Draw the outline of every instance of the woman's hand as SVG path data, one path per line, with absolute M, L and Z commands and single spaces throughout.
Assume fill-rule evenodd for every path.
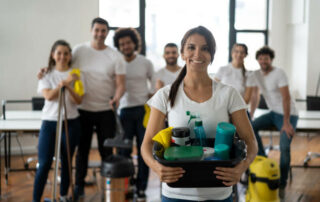
M 170 183 L 176 182 L 177 181 L 182 177 L 185 172 L 181 167 L 168 167 L 164 166 L 161 164 L 157 162 L 155 162 L 155 164 L 152 169 L 156 172 L 159 177 L 161 182 Z
M 281 133 L 284 132 L 285 132 L 288 138 L 290 139 L 294 136 L 295 132 L 290 122 L 289 121 L 285 121 L 284 120 L 283 125 L 281 129 Z
M 58 87 L 59 89 L 68 85 L 69 85 L 67 81 L 66 80 L 62 80 L 58 85 Z
M 235 184 L 239 182 L 242 174 L 246 171 L 247 167 L 245 162 L 243 161 L 241 161 L 241 162 L 234 167 L 234 168 L 221 167 L 217 167 L 215 168 L 217 169 L 212 172 L 217 175 L 217 179 L 218 179 L 222 180 L 224 185 L 229 186 L 235 185 Z
M 80 79 L 78 75 L 77 77 L 77 74 L 69 74 L 66 80 L 65 80 L 69 85 L 75 81 Z

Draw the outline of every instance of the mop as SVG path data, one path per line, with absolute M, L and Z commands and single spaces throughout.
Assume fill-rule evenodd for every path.
M 62 130 L 63 113 L 64 111 L 64 116 L 65 132 L 66 140 L 67 154 L 68 164 L 69 170 L 68 168 L 72 193 L 72 201 L 74 201 L 73 185 L 72 174 L 72 167 L 70 154 L 69 141 L 69 137 L 67 121 L 67 113 L 65 99 L 65 87 L 61 88 L 59 92 L 59 96 L 58 101 L 59 99 L 58 112 L 58 117 L 56 131 L 55 149 L 55 153 L 54 160 L 55 158 L 54 173 L 53 181 L 52 194 L 52 199 L 45 199 L 45 202 L 56 202 L 58 201 L 57 196 L 57 181 L 59 165 L 60 157 L 61 146 Z

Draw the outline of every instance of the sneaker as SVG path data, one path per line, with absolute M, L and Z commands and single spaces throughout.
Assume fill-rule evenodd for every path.
M 279 188 L 279 195 L 280 199 L 284 199 L 285 197 L 285 188 Z
M 134 195 L 134 199 L 133 202 L 146 202 L 146 197 L 145 192 L 140 190 L 141 191 L 137 191 Z
M 84 187 L 82 186 L 76 185 L 74 191 L 74 200 L 77 201 L 81 198 L 85 197 L 84 196 Z

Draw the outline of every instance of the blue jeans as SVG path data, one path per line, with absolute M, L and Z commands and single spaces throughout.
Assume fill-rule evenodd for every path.
M 258 146 L 258 155 L 266 156 L 261 138 L 260 139 L 259 131 L 265 129 L 267 129 L 273 126 L 274 126 L 280 131 L 283 125 L 283 115 L 272 111 L 259 117 L 254 120 L 252 124 L 255 135 L 257 140 Z M 290 169 L 290 146 L 292 139 L 293 138 L 288 138 L 285 132 L 284 132 L 280 134 L 280 187 L 283 188 L 285 187 L 287 182 L 289 169 Z M 298 116 L 294 115 L 290 116 L 290 122 L 293 128 L 296 129 L 297 122 L 298 120 Z
M 172 198 L 168 198 L 162 195 L 161 200 L 163 202 L 197 202 L 192 200 L 176 199 Z M 233 202 L 233 200 L 231 194 L 228 198 L 221 200 L 208 200 L 202 202 Z
M 136 187 L 138 191 L 142 191 L 146 190 L 148 179 L 149 173 L 149 169 L 142 158 L 141 153 L 140 151 L 145 132 L 145 129 L 143 125 L 143 120 L 145 113 L 145 111 L 144 106 L 136 106 L 138 107 L 123 108 L 120 112 L 120 116 L 121 122 L 125 132 L 125 138 L 131 139 L 132 140 L 134 136 L 136 136 L 138 153 L 138 170 Z M 121 149 L 120 151 L 119 149 L 119 154 L 130 158 L 130 154 L 132 153 L 132 149 Z
M 39 202 L 41 199 L 48 175 L 52 162 L 55 150 L 55 145 L 56 129 L 57 121 L 48 121 L 44 120 L 42 123 L 39 136 L 38 149 L 38 158 L 39 166 L 37 170 L 34 183 L 33 196 L 33 202 Z M 69 175 L 66 143 L 66 139 L 64 127 L 64 122 L 62 125 L 63 130 L 61 144 L 61 176 L 60 195 L 62 196 L 67 195 L 69 186 Z M 75 118 L 77 119 L 68 120 L 69 143 L 71 162 L 73 154 L 78 142 L 78 138 L 81 132 L 80 127 L 80 122 L 79 118 Z

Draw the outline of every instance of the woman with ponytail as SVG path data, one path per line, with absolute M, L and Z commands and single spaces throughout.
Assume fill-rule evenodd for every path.
M 242 173 L 246 171 L 250 164 L 254 159 L 257 152 L 257 147 L 255 138 L 249 121 L 246 114 L 246 105 L 240 95 L 234 88 L 215 81 L 210 78 L 208 74 L 208 65 L 213 61 L 216 48 L 215 39 L 209 30 L 203 26 L 199 26 L 191 29 L 185 34 L 181 42 L 181 54 L 182 58 L 186 63 L 177 79 L 171 86 L 167 86 L 161 89 L 147 102 L 151 109 L 150 117 L 141 149 L 142 155 L 147 165 L 156 172 L 162 182 L 162 202 L 185 201 L 208 201 L 231 202 L 232 186 L 239 182 Z M 160 130 L 164 128 L 165 119 L 168 118 L 169 126 L 176 127 L 193 127 L 188 124 L 188 118 L 186 111 L 196 112 L 201 117 L 207 138 L 214 138 L 217 124 L 220 122 L 228 122 L 230 116 L 233 123 L 236 127 L 239 135 L 247 144 L 247 157 L 233 168 L 218 167 L 212 170 L 218 179 L 222 180 L 226 187 L 192 188 L 174 188 L 170 187 L 165 183 L 171 183 L 177 181 L 186 173 L 181 167 L 168 167 L 161 164 L 153 158 L 152 154 L 153 138 Z
M 232 60 L 228 65 L 220 67 L 220 68 L 215 76 L 215 80 L 219 81 L 223 83 L 231 86 L 235 88 L 240 93 L 247 104 L 249 103 L 251 96 L 252 90 L 255 85 L 253 78 L 250 73 L 251 72 L 246 71 L 246 69 L 244 65 L 244 60 L 245 58 L 248 54 L 248 49 L 246 45 L 241 43 L 237 43 L 233 45 L 231 53 L 232 59 Z

